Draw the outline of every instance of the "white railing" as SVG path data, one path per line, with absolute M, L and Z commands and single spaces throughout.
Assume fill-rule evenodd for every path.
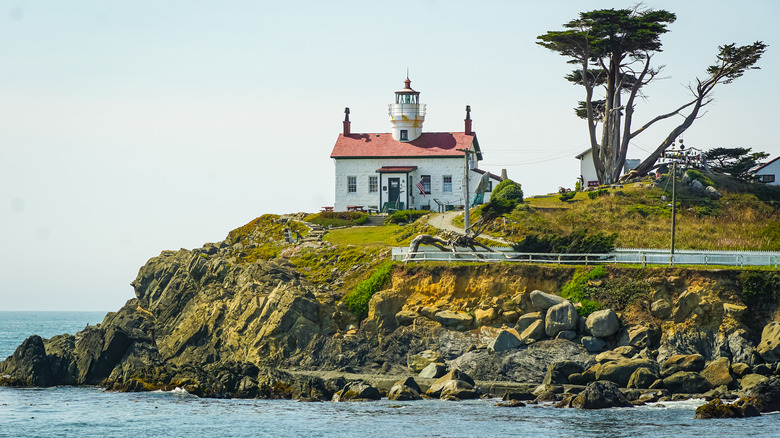
M 406 247 L 395 247 L 392 251 L 392 260 L 397 261 L 410 262 L 425 261 L 438 261 L 517 262 L 568 264 L 635 264 L 644 266 L 651 265 L 699 265 L 708 266 L 712 265 L 733 266 L 769 266 L 777 269 L 780 264 L 780 252 L 736 251 L 701 251 L 679 250 L 672 256 L 669 251 L 648 249 L 617 249 L 607 254 L 573 254 L 527 253 L 514 252 L 508 247 L 495 247 L 496 252 L 490 252 L 483 249 L 472 251 L 467 248 L 460 248 L 457 253 L 441 251 L 434 247 L 421 246 L 418 252 L 410 253 Z
M 391 118 L 399 117 L 404 115 L 408 115 L 411 113 L 415 113 L 419 117 L 425 117 L 426 113 L 426 104 L 388 104 L 388 111 Z

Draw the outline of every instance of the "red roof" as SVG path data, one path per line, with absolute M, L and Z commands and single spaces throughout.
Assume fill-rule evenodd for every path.
M 401 142 L 394 140 L 391 133 L 351 134 L 347 136 L 340 134 L 331 154 L 331 158 L 379 158 L 402 157 L 463 157 L 464 153 L 456 149 L 469 149 L 472 145 L 478 154 L 478 159 L 482 159 L 475 133 L 467 134 L 463 132 L 448 133 L 443 131 L 438 133 L 424 133 L 415 140 L 408 142 Z

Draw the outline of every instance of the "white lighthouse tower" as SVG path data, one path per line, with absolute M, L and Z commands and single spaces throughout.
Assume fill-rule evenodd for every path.
M 419 103 L 419 92 L 414 90 L 410 86 L 411 80 L 407 77 L 404 82 L 405 86 L 404 89 L 395 92 L 395 103 L 389 105 L 389 114 L 392 125 L 392 136 L 394 140 L 404 142 L 412 141 L 418 138 L 422 133 L 422 127 L 425 117 L 425 105 Z

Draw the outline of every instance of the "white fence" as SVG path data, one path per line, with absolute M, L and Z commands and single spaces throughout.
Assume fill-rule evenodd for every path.
M 397 261 L 411 262 L 424 261 L 435 261 L 520 262 L 564 264 L 636 264 L 644 266 L 651 265 L 699 265 L 708 266 L 712 265 L 733 266 L 769 266 L 777 269 L 780 264 L 780 252 L 738 251 L 707 251 L 677 250 L 672 257 L 668 250 L 646 249 L 617 249 L 607 254 L 572 254 L 526 253 L 513 252 L 509 247 L 493 247 L 497 252 L 490 252 L 483 249 L 472 251 L 467 248 L 459 248 L 459 252 L 455 253 L 441 251 L 435 247 L 421 246 L 417 253 L 409 253 L 407 247 L 395 247 L 392 251 L 392 260 Z

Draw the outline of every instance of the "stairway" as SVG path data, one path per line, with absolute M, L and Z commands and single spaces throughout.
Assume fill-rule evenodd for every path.
M 387 219 L 387 214 L 377 214 L 373 215 L 369 215 L 366 222 L 362 225 L 367 226 L 380 226 L 384 224 L 386 217 Z

